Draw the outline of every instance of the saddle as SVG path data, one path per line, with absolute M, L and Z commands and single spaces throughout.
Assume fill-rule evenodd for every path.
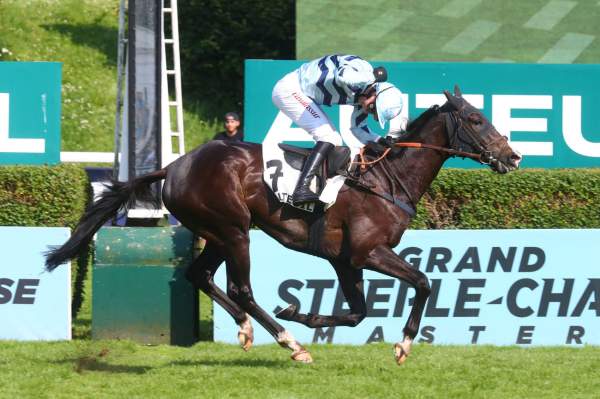
M 343 146 L 335 146 L 323 163 L 320 169 L 317 173 L 318 187 L 319 193 L 323 188 L 326 180 L 337 175 L 345 174 L 350 160 L 350 148 Z M 294 169 L 301 170 L 307 157 L 311 153 L 311 149 L 285 144 L 278 144 L 279 148 L 284 151 L 284 160 Z

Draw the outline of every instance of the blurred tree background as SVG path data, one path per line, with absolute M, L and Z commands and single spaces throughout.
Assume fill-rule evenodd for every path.
M 243 107 L 244 59 L 295 59 L 295 0 L 188 0 L 179 2 L 180 41 L 183 88 L 188 106 L 195 104 L 195 110 L 201 118 L 212 119 L 232 110 L 241 112 Z

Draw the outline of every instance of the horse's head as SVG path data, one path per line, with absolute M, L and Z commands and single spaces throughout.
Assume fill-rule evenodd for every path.
M 491 169 L 499 173 L 505 173 L 517 169 L 522 158 L 520 154 L 511 148 L 506 137 L 500 134 L 484 115 L 476 108 L 467 102 L 462 96 L 459 87 L 455 86 L 453 95 L 447 91 L 443 91 L 451 108 L 448 114 L 449 119 L 448 136 L 450 147 L 457 150 L 480 154 L 480 162 L 490 165 Z

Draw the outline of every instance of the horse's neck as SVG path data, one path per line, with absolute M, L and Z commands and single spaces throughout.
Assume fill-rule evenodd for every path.
M 445 153 L 429 149 L 407 149 L 403 155 L 398 157 L 392 163 L 395 175 L 404 182 L 410 193 L 412 199 L 417 202 L 427 190 L 437 175 L 443 164 L 448 157 Z M 445 147 L 448 145 L 446 132 L 445 117 L 443 113 L 439 113 L 433 117 L 416 132 L 410 133 L 406 141 L 425 143 Z

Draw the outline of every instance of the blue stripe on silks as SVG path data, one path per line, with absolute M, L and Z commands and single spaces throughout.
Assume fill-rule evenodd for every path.
M 334 77 L 332 80 L 332 84 L 339 96 L 339 99 L 338 104 L 347 104 L 347 101 L 348 97 L 344 90 L 336 83 L 335 75 L 334 73 Z M 329 57 L 336 67 L 337 69 L 339 66 L 339 62 L 337 54 Z
M 334 64 L 337 69 L 339 66 L 339 62 L 338 55 L 333 55 L 329 57 L 330 59 Z
M 347 95 L 343 89 L 339 86 L 337 84 L 334 77 L 333 81 L 332 79 L 332 84 L 334 88 L 339 95 L 339 99 L 338 104 L 347 104 L 347 99 L 348 99 Z
M 322 72 L 316 84 L 317 87 L 322 91 L 323 95 L 323 104 L 329 106 L 331 105 L 332 95 L 326 88 L 324 84 L 325 79 L 329 70 L 325 64 L 326 58 L 328 57 L 323 57 L 318 63 L 319 68 Z
M 351 55 L 346 57 L 346 61 L 351 61 L 355 59 L 361 59 L 361 57 L 353 55 Z
M 366 126 L 362 126 L 361 129 L 367 133 L 371 133 L 370 132 L 369 128 L 365 125 Z
M 366 113 L 362 113 L 358 115 L 355 120 L 356 126 L 358 126 L 366 119 L 368 115 Z

